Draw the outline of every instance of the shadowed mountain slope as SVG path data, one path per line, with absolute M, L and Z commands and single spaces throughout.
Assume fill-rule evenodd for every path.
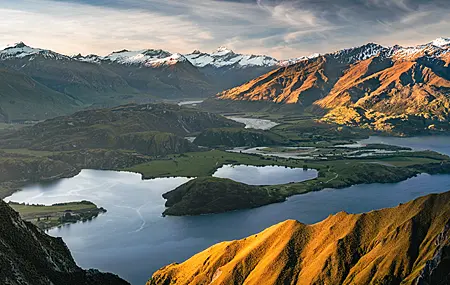
M 129 149 L 152 155 L 159 155 L 171 153 L 180 153 L 197 149 L 194 145 L 182 137 L 196 132 L 200 132 L 208 128 L 219 127 L 240 127 L 244 125 L 220 116 L 190 108 L 167 104 L 150 104 L 138 105 L 132 104 L 112 108 L 83 111 L 67 116 L 54 118 L 2 137 L 0 145 L 6 148 L 25 148 L 56 151 L 61 150 L 71 150 L 91 148 Z
M 125 285 L 129 283 L 112 274 L 106 273 L 102 273 L 96 270 L 83 270 L 77 266 L 68 249 L 61 238 L 54 238 L 49 236 L 30 223 L 23 221 L 17 213 L 1 200 L 0 201 L 0 283 L 7 285 L 46 285 L 50 284 L 59 285 Z
M 0 121 L 9 122 L 14 121 L 41 120 L 49 117 L 53 117 L 64 114 L 79 107 L 79 102 L 66 94 L 60 93 L 43 85 L 22 73 L 4 69 L 0 67 Z

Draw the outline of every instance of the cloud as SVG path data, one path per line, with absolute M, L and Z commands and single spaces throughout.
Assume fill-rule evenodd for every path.
M 331 1 L 297 0 L 148 0 L 0 0 L 0 46 L 17 41 L 23 41 L 31 45 L 55 50 L 64 53 L 88 53 L 107 54 L 114 50 L 123 49 L 161 48 L 174 52 L 189 52 L 195 49 L 210 51 L 223 44 L 240 52 L 269 54 L 281 58 L 296 57 L 317 52 L 322 53 L 370 42 L 378 42 L 385 45 L 402 44 L 416 44 L 430 41 L 439 36 L 445 36 L 450 27 L 448 16 L 450 9 L 447 0 L 337 0 Z

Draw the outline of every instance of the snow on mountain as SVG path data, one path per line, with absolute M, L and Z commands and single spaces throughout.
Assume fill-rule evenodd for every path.
M 450 45 L 450 38 L 446 38 L 440 37 L 435 40 L 431 42 L 434 46 L 443 47 L 449 45 Z
M 79 61 L 91 63 L 100 63 L 102 57 L 98 56 L 99 55 L 92 54 L 84 56 L 80 54 L 76 55 L 71 57 L 74 58 L 72 59 Z
M 180 54 L 176 53 L 173 54 L 164 50 L 160 50 L 148 49 L 149 50 L 131 51 L 125 50 L 114 52 L 107 56 L 101 58 L 101 60 L 113 62 L 121 64 L 129 65 L 133 65 L 137 64 L 149 67 L 153 67 L 163 65 L 170 65 L 186 61 L 186 58 Z
M 317 58 L 321 54 L 317 54 L 284 60 L 278 60 L 272 57 L 264 55 L 258 55 L 238 54 L 231 50 L 225 47 L 219 47 L 215 52 L 209 53 L 204 53 L 197 50 L 189 54 L 172 53 L 159 49 L 150 49 L 134 51 L 124 50 L 114 52 L 106 56 L 91 55 L 83 56 L 81 54 L 69 57 L 49 50 L 29 47 L 22 42 L 9 46 L 0 51 L 0 60 L 19 58 L 28 58 L 32 60 L 39 56 L 50 59 L 59 59 L 74 60 L 98 64 L 112 62 L 127 65 L 136 65 L 150 67 L 157 67 L 167 65 L 173 65 L 180 62 L 189 62 L 193 65 L 200 68 L 208 67 L 221 68 L 225 67 L 230 68 L 265 67 L 282 67 L 291 65 L 306 60 Z M 344 63 L 352 63 L 370 58 L 377 55 L 402 60 L 406 60 L 425 55 L 437 57 L 450 52 L 450 38 L 446 38 L 440 37 L 429 43 L 411 47 L 403 47 L 399 46 L 387 47 L 372 43 L 357 47 L 341 50 L 327 54 L 339 60 Z
M 320 56 L 320 54 L 319 53 L 315 53 L 309 56 L 304 56 L 296 58 L 292 58 L 287 60 L 280 60 L 278 63 L 278 65 L 284 67 L 298 63 L 302 61 L 303 61 L 316 58 Z
M 186 54 L 185 56 L 194 66 L 201 67 L 205 67 L 210 66 L 219 68 L 222 67 L 240 67 L 238 68 L 247 67 L 269 67 L 278 65 L 279 61 L 271 57 L 263 55 L 250 55 L 236 54 L 231 50 L 224 47 L 219 47 L 216 51 L 210 54 L 196 51 L 190 54 Z
M 8 46 L 4 49 L 0 51 L 0 59 L 5 60 L 5 59 L 20 58 L 30 57 L 30 60 L 34 59 L 35 56 L 42 56 L 49 59 L 69 59 L 69 57 L 54 52 L 49 50 L 42 49 L 29 47 L 22 42 L 20 42 L 13 45 Z
M 340 50 L 330 54 L 332 56 L 346 63 L 352 63 L 367 59 L 374 56 L 381 56 L 387 58 L 392 58 L 396 60 L 411 60 L 421 56 L 431 56 L 438 57 L 450 52 L 450 39 L 441 37 L 429 43 L 410 47 L 404 47 L 397 45 L 390 47 L 385 47 L 377 44 L 371 43 L 358 47 Z
M 359 47 L 356 47 L 340 50 L 330 54 L 330 55 L 339 60 L 345 63 L 352 63 L 368 59 L 376 55 L 379 55 L 383 53 L 388 53 L 387 56 L 390 56 L 389 49 L 380 45 L 374 43 L 370 43 Z
M 146 50 L 142 50 L 134 51 L 123 50 L 114 52 L 106 56 L 89 55 L 85 56 L 79 55 L 74 56 L 73 58 L 79 61 L 101 64 L 100 63 L 104 62 L 112 62 L 125 65 L 137 65 L 149 67 L 157 67 L 163 65 L 171 65 L 175 64 L 179 62 L 185 62 L 186 58 L 182 55 L 178 53 L 173 54 L 163 50 L 159 50 L 150 49 Z

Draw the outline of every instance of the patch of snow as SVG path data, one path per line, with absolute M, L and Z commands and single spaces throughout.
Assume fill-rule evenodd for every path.
M 278 65 L 283 67 L 291 65 L 298 63 L 302 61 L 304 61 L 316 58 L 320 56 L 322 54 L 316 53 L 313 54 L 309 56 L 305 56 L 296 58 L 292 58 L 287 60 L 283 60 L 279 61 Z
M 22 42 L 13 45 L 9 45 L 4 49 L 0 51 L 0 59 L 8 59 L 17 58 L 22 59 L 20 58 L 30 57 L 30 60 L 34 59 L 38 55 L 42 56 L 49 59 L 70 59 L 69 57 L 56 53 L 52 51 L 38 48 L 33 48 L 26 45 Z
M 438 38 L 431 42 L 434 46 L 443 47 L 449 45 L 450 45 L 450 38 L 438 37 L 440 38 Z

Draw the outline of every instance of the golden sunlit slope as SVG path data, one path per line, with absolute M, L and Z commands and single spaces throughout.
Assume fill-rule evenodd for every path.
M 229 100 L 262 101 L 291 104 L 296 103 L 305 106 L 309 106 L 315 101 L 324 97 L 329 91 L 335 82 L 338 74 L 344 66 L 321 55 L 320 57 L 275 70 L 240 86 L 223 92 L 218 95 L 218 99 Z
M 450 98 L 447 93 L 450 87 L 450 81 L 443 74 L 438 75 L 440 68 L 444 68 L 443 63 L 427 66 L 426 62 L 399 61 L 391 64 L 385 61 L 376 63 L 387 67 L 374 73 L 368 71 L 375 61 L 384 61 L 377 58 L 371 58 L 350 67 L 340 79 L 331 91 L 325 98 L 313 103 L 325 109 L 331 109 L 343 106 L 361 108 L 381 112 L 387 115 L 420 114 L 427 118 L 432 117 L 442 120 L 448 119 L 450 104 Z
M 356 215 L 341 212 L 313 225 L 305 225 L 292 219 L 273 226 L 260 233 L 241 240 L 217 244 L 198 254 L 181 264 L 171 264 L 157 271 L 148 283 L 149 285 L 164 284 L 258 284 L 420 284 L 449 284 L 450 278 L 450 192 L 442 194 L 426 196 L 397 207 Z
M 225 104 L 229 101 L 261 101 L 295 106 L 300 110 L 307 110 L 321 116 L 326 115 L 321 121 L 385 131 L 395 131 L 399 133 L 421 132 L 432 129 L 439 130 L 449 129 L 450 113 L 450 45 L 442 47 L 429 45 L 406 48 L 397 47 L 385 48 L 372 43 L 361 47 L 336 52 L 301 61 L 293 65 L 272 71 L 243 85 L 223 92 L 217 95 L 215 102 Z

